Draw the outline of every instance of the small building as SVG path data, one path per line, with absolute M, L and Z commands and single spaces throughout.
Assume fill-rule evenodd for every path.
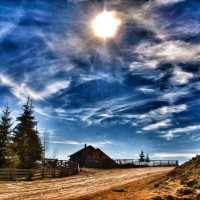
M 98 148 L 94 148 L 93 146 L 89 145 L 90 146 L 85 145 L 85 147 L 77 152 L 69 156 L 71 161 L 79 163 L 80 168 L 81 167 L 96 168 L 112 168 L 116 166 L 116 162 L 113 160 L 101 150 Z

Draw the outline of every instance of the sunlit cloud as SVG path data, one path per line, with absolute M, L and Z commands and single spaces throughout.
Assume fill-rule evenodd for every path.
M 174 84 L 181 85 L 186 84 L 190 81 L 189 80 L 193 78 L 195 76 L 191 73 L 186 72 L 182 70 L 180 69 L 182 68 L 176 67 L 175 68 L 173 74 L 173 75 L 172 79 L 171 79 Z
M 179 105 L 171 106 L 166 107 L 168 106 L 161 107 L 159 110 L 158 108 L 158 112 L 162 115 L 177 113 L 180 113 L 187 110 L 187 105 L 183 104 Z
M 29 96 L 34 100 L 42 100 L 60 91 L 60 90 L 68 88 L 70 84 L 70 81 L 56 81 L 53 83 L 48 84 L 44 90 L 40 91 L 36 91 L 31 88 L 24 82 L 18 84 L 13 80 L 11 78 L 4 74 L 0 74 L 0 83 L 7 87 L 9 87 L 14 96 L 23 101 Z
M 172 140 L 172 139 L 180 136 L 180 134 L 192 134 L 190 133 L 198 130 L 200 130 L 200 125 L 190 125 L 192 126 L 188 126 L 181 128 L 175 128 L 167 131 L 167 132 L 160 136 L 166 139 L 167 140 Z
M 166 41 L 158 44 L 146 43 L 141 44 L 137 47 L 136 51 L 142 59 L 155 60 L 161 61 L 164 62 L 176 62 L 174 63 L 181 62 L 191 62 L 198 61 L 200 57 L 200 49 L 199 45 L 187 43 L 182 41 Z
M 167 127 L 171 125 L 171 120 L 169 119 L 167 119 L 153 124 L 151 124 L 143 128 L 144 131 L 151 131 L 160 129 L 164 127 Z
M 164 5 L 176 3 L 186 1 L 184 0 L 155 0 L 155 2 L 159 5 Z

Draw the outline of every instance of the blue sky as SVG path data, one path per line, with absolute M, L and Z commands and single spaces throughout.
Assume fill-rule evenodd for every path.
M 48 157 L 66 158 L 71 153 L 83 147 L 85 143 L 94 145 L 101 148 L 113 158 L 135 158 L 141 149 L 149 153 L 151 158 L 174 159 L 186 160 L 200 151 L 200 98 L 199 68 L 200 60 L 200 2 L 196 0 L 122 0 L 112 0 L 104 2 L 100 0 L 32 0 L 0 0 L 0 107 L 2 108 L 8 103 L 12 109 L 13 119 L 20 114 L 20 107 L 28 95 L 33 99 L 41 136 L 48 140 Z M 99 41 L 91 33 L 90 21 L 105 7 L 120 14 L 122 23 L 116 37 L 106 42 Z

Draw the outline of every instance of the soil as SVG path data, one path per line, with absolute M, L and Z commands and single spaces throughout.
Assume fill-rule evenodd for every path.
M 126 199 L 143 200 L 150 196 L 152 184 L 153 183 L 161 177 L 159 176 L 166 174 L 174 168 L 166 167 L 153 167 L 151 168 L 118 169 L 112 170 L 83 170 L 80 175 L 57 179 L 49 179 L 37 181 L 29 182 L 0 182 L 0 199 L 3 200 L 54 200 L 85 199 L 98 199 L 107 200 L 113 199 L 117 200 Z
M 163 196 L 167 194 L 166 192 L 161 190 L 157 188 L 156 190 L 154 187 L 154 183 L 158 180 L 165 178 L 166 173 L 162 173 L 157 175 L 152 175 L 127 184 L 116 187 L 114 187 L 108 190 L 94 194 L 87 195 L 76 199 L 77 200 L 150 200 L 154 197 L 158 195 L 158 194 Z

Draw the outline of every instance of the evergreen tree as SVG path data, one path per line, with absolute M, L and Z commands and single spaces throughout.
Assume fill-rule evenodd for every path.
M 145 160 L 146 162 L 150 162 L 149 154 L 147 154 Z
M 36 128 L 36 123 L 35 119 L 33 115 L 33 109 L 32 102 L 30 98 L 28 98 L 26 104 L 24 104 L 22 108 L 23 112 L 22 113 L 17 119 L 18 123 L 15 128 L 14 133 L 15 133 L 14 140 L 16 147 L 16 152 L 18 156 L 19 162 L 19 167 L 22 168 L 31 168 L 35 166 L 36 161 L 37 161 L 41 160 L 42 150 L 42 148 L 40 140 L 37 129 Z
M 146 160 L 144 158 L 145 156 L 143 151 L 142 150 L 139 156 L 139 162 L 144 162 Z
M 0 121 L 0 168 L 5 167 L 7 166 L 8 162 L 7 162 L 9 142 L 10 142 L 10 135 L 12 131 L 11 128 L 12 124 L 11 123 L 10 111 L 8 105 L 3 112 Z

